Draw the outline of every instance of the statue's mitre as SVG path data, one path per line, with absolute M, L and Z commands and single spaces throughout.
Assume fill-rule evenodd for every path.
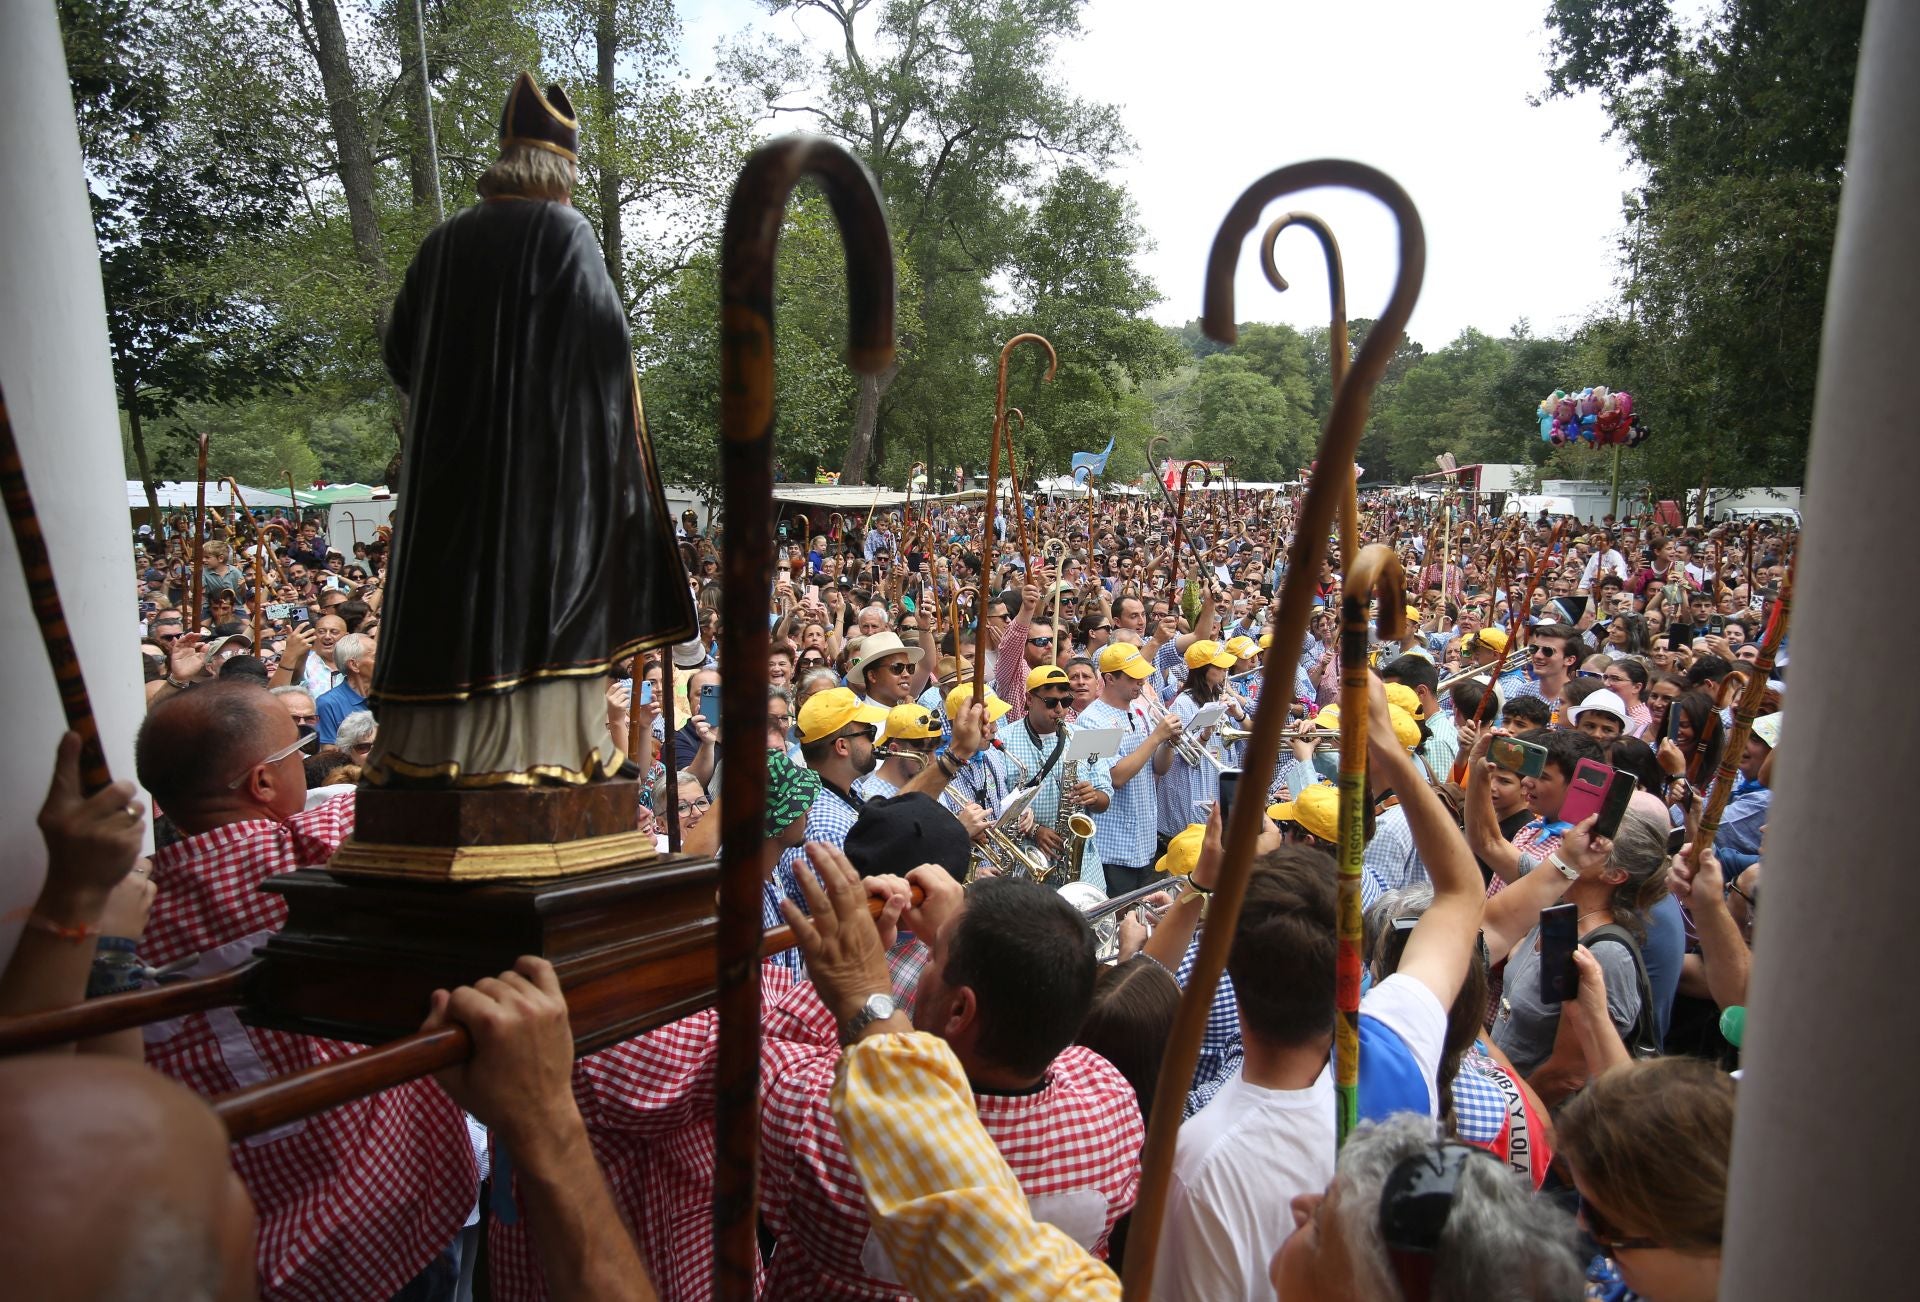
M 523 71 L 517 76 L 502 113 L 499 141 L 503 150 L 514 144 L 525 144 L 550 150 L 577 162 L 579 134 L 577 116 L 569 98 L 559 85 L 550 85 L 543 96 L 529 73 Z

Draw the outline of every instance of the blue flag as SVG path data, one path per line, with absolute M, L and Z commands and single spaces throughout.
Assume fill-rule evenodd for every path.
M 1088 478 L 1103 475 L 1107 463 L 1116 442 L 1111 435 L 1106 449 L 1099 453 L 1079 452 L 1072 454 L 1071 467 L 1075 478 L 1082 478 L 1080 472 L 1084 469 Z

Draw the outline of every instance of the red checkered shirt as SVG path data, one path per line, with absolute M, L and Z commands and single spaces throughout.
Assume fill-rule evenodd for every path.
M 801 985 L 767 1012 L 763 1045 L 762 1218 L 777 1239 L 767 1291 L 774 1298 L 905 1299 L 871 1228 L 860 1183 L 843 1147 L 828 1104 L 840 1055 L 834 1020 L 810 985 Z M 1054 1059 L 1039 1090 L 1021 1095 L 975 1093 L 979 1118 L 1033 1205 L 1036 1217 L 1054 1224 L 1104 1258 L 1112 1225 L 1136 1200 L 1144 1128 L 1132 1090 L 1114 1067 L 1090 1050 L 1074 1045 Z
M 461 1111 L 436 1084 L 423 1080 L 348 1104 L 232 1146 L 231 1157 L 260 1217 L 257 1259 L 261 1298 L 322 1301 L 387 1298 L 401 1288 L 455 1239 L 475 1202 L 478 1175 Z M 266 877 L 324 862 L 353 829 L 354 799 L 350 792 L 281 823 L 264 819 L 222 826 L 166 847 L 153 856 L 156 897 L 142 950 L 157 965 L 199 953 L 197 973 L 224 970 L 243 960 L 287 916 L 283 899 L 257 889 Z M 147 1061 L 207 1098 L 320 1063 L 351 1056 L 358 1046 L 242 1026 L 232 1010 L 214 1010 L 146 1028 Z

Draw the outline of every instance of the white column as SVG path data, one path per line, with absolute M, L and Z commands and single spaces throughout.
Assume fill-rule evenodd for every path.
M 0 146 L 0 266 L 0 380 L 114 777 L 132 778 L 133 739 L 143 712 L 128 504 L 99 269 L 62 46 L 53 0 L 10 0 L 0 4 Z M 0 664 L 5 666 L 5 744 L 0 746 L 0 916 L 32 903 L 44 873 L 44 849 L 34 818 L 46 792 L 64 716 L 29 601 L 12 533 L 0 532 Z M 0 922 L 0 954 L 10 952 L 20 924 Z
M 1913 1295 L 1910 1247 L 1920 1076 L 1914 970 L 1920 903 L 1913 788 L 1920 761 L 1910 653 L 1920 641 L 1920 608 L 1908 597 L 1915 495 L 1920 489 L 1920 447 L 1901 380 L 1920 354 L 1920 317 L 1912 298 L 1920 280 L 1920 78 L 1920 7 L 1907 0 L 1874 0 L 1866 18 L 1824 333 L 1805 511 L 1806 534 L 1795 591 L 1785 730 L 1767 848 L 1741 1085 L 1721 1297 L 1732 1299 L 1889 1298 Z

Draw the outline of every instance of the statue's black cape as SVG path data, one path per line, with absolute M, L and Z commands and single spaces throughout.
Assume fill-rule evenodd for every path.
M 372 695 L 375 702 L 454 701 L 555 677 L 598 675 L 623 654 L 692 637 L 694 614 L 641 411 L 624 311 L 588 221 L 568 204 L 497 199 L 472 206 L 431 231 L 413 260 L 392 314 L 385 350 L 387 368 L 410 400 L 403 474 Z

